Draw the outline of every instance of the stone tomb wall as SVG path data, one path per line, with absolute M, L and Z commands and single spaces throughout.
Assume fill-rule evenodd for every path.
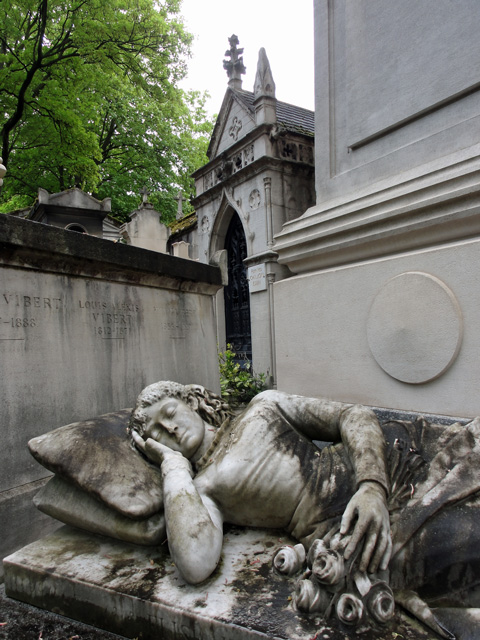
M 294 277 L 275 284 L 275 305 L 278 388 L 289 392 L 395 409 L 465 417 L 480 415 L 480 400 L 478 392 L 480 384 L 480 293 L 478 282 L 480 240 L 472 239 L 416 252 L 334 268 Z M 297 309 L 293 323 L 292 309 Z
M 220 273 L 216 268 L 18 219 L 0 216 L 0 345 L 2 372 L 0 384 L 1 420 L 0 479 L 0 558 L 57 525 L 37 512 L 31 504 L 31 498 L 43 483 L 47 472 L 29 455 L 26 444 L 29 439 L 68 423 L 131 406 L 143 387 L 158 380 L 171 379 L 184 383 L 200 383 L 213 390 L 219 389 L 213 297 L 221 285 Z
M 480 147 L 477 133 L 480 120 L 480 14 L 475 0 L 453 3 L 448 0 L 370 0 L 366 2 L 315 0 L 316 174 L 317 204 L 297 219 L 287 222 L 276 236 L 273 250 L 296 277 L 274 284 L 278 389 L 383 407 L 468 417 L 480 414 L 480 313 L 480 291 L 478 286 L 480 235 Z

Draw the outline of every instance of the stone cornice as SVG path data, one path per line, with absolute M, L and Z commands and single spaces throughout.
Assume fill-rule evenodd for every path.
M 222 285 L 220 269 L 191 260 L 184 259 L 140 248 L 129 246 L 35 222 L 4 215 L 0 217 L 0 265 L 4 263 L 22 269 L 30 269 L 93 278 L 99 278 L 106 281 L 165 288 L 175 290 L 211 295 L 215 294 Z
M 278 255 L 275 251 L 269 250 L 265 251 L 248 257 L 243 261 L 246 267 L 252 266 L 263 263 L 277 262 Z
M 305 171 L 305 174 L 311 174 L 314 170 L 313 166 L 301 162 L 268 156 L 262 156 L 251 163 L 199 195 L 192 199 L 192 204 L 196 210 L 220 196 L 224 189 L 233 188 L 255 176 L 260 174 L 268 170 L 280 173 L 292 173 L 294 170 L 298 174 Z
M 286 265 L 295 273 L 302 273 L 419 249 L 478 236 L 480 232 L 480 160 L 461 163 L 454 169 L 445 170 L 330 208 L 315 206 L 300 218 L 286 224 L 275 240 L 274 250 L 279 253 L 279 262 Z

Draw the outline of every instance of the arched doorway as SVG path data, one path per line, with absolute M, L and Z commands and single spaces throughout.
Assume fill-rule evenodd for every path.
M 247 248 L 244 230 L 239 216 L 235 213 L 232 218 L 225 237 L 225 247 L 227 251 L 228 267 L 228 284 L 224 289 L 226 333 L 226 344 L 232 344 L 237 354 L 252 359 L 252 347 L 250 313 L 250 301 L 247 271 L 243 261 L 247 256 Z

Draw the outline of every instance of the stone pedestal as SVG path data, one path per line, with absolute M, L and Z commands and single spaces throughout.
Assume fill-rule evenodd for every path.
M 325 621 L 317 616 L 298 615 L 293 609 L 291 598 L 292 582 L 274 573 L 272 567 L 272 558 L 276 549 L 291 541 L 280 532 L 230 528 L 225 534 L 222 562 L 212 577 L 200 585 L 192 586 L 185 583 L 171 561 L 166 544 L 159 548 L 138 547 L 64 527 L 55 533 L 24 548 L 4 560 L 6 592 L 8 596 L 117 633 L 129 638 L 173 640 L 252 640 L 256 639 L 289 640 L 346 640 L 359 637 L 356 633 L 332 620 Z M 392 628 L 369 630 L 368 640 L 401 637 L 411 640 L 434 640 L 436 636 L 398 614 Z

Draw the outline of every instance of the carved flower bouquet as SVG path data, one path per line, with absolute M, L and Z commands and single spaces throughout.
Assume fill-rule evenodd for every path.
M 273 561 L 275 569 L 283 575 L 292 576 L 303 571 L 301 578 L 297 581 L 293 598 L 294 605 L 297 610 L 306 613 L 319 614 L 326 618 L 334 614 L 344 624 L 351 626 L 367 625 L 373 622 L 384 624 L 391 620 L 395 612 L 394 595 L 388 583 L 388 572 L 380 572 L 376 574 L 369 574 L 359 571 L 355 556 L 346 561 L 343 555 L 349 541 L 349 536 L 343 537 L 338 533 L 330 538 L 314 540 L 307 556 L 303 545 L 299 544 L 292 547 L 284 547 L 277 552 Z

